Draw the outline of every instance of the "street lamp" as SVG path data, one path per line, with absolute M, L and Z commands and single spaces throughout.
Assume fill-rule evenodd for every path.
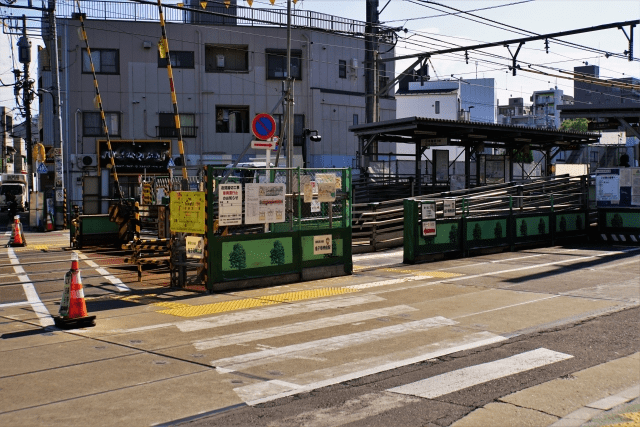
M 307 140 L 306 142 L 307 136 L 313 142 L 320 142 L 322 139 L 317 130 L 314 130 L 306 128 L 303 131 L 303 154 L 304 166 L 306 169 L 308 163 L 307 158 Z

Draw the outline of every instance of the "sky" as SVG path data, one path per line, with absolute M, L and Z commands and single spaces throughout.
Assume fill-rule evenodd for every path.
M 432 51 L 455 45 L 464 46 L 507 40 L 529 36 L 525 31 L 543 34 L 640 19 L 640 1 L 636 0 L 489 0 L 441 0 L 436 3 L 443 5 L 426 4 L 421 0 L 389 0 L 379 0 L 380 20 L 383 25 L 406 28 L 407 32 L 402 31 L 395 50 L 398 56 Z M 557 86 L 569 95 L 573 95 L 573 81 L 519 71 L 515 77 L 508 70 L 510 52 L 502 46 L 481 51 L 503 57 L 497 58 L 470 51 L 468 65 L 462 55 L 433 55 L 431 79 L 457 78 L 494 78 L 498 100 L 504 105 L 510 97 L 523 97 L 527 103 L 532 92 Z M 521 67 L 560 74 L 557 69 L 569 71 L 586 63 L 600 66 L 600 78 L 640 77 L 640 25 L 635 30 L 634 62 L 588 51 L 583 48 L 571 48 L 550 41 L 549 53 L 545 52 L 544 41 L 529 42 L 523 46 L 517 58 Z M 628 47 L 628 40 L 619 28 L 564 37 L 559 39 L 612 53 L 622 54 Z M 364 21 L 366 8 L 366 0 L 299 0 L 294 7 Z M 22 65 L 17 62 L 16 37 L 2 33 L 0 37 L 0 80 L 6 84 L 14 82 L 13 68 Z M 462 14 L 451 15 L 452 10 L 443 6 L 448 6 L 521 29 L 501 29 L 464 19 Z M 13 107 L 15 103 L 12 88 L 0 88 L 0 105 Z M 36 48 L 44 43 L 33 36 L 32 75 L 35 75 Z M 0 6 L 0 16 L 21 15 L 23 11 Z M 414 60 L 405 60 L 396 62 L 396 72 L 404 71 Z M 273 8 L 268 0 L 254 0 L 253 8 Z M 275 7 L 286 7 L 286 0 L 277 0 Z M 176 4 L 178 0 L 164 0 L 163 3 Z M 28 0 L 17 0 L 16 4 L 26 4 Z M 512 53 L 517 46 L 511 45 Z M 8 0 L 0 0 L 1 5 Z

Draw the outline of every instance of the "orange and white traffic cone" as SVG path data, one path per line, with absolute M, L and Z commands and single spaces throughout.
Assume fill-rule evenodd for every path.
M 51 217 L 51 216 L 48 212 L 46 215 L 46 231 L 53 231 L 54 227 L 53 228 L 53 223 Z
M 14 222 L 12 225 L 12 234 L 8 246 L 13 247 L 23 247 L 27 245 L 24 235 L 23 229 L 21 224 L 19 215 L 14 216 Z
M 80 272 L 78 266 L 78 255 L 74 253 L 72 256 L 72 263 L 71 268 L 65 275 L 65 285 L 59 311 L 59 316 L 54 317 L 54 321 L 57 326 L 62 329 L 67 329 L 92 326 L 95 326 L 95 320 L 96 316 L 88 316 Z

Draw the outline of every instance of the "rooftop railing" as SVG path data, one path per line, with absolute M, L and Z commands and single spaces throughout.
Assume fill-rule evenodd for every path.
M 164 5 L 163 13 L 166 22 L 222 25 L 283 27 L 287 26 L 287 11 L 282 9 L 264 9 L 239 6 L 232 6 L 228 9 L 223 6 L 209 6 L 204 10 L 186 5 L 182 8 L 177 8 L 173 5 Z M 156 4 L 113 1 L 88 0 L 80 2 L 83 14 L 86 14 L 86 19 L 104 20 L 119 20 L 141 22 L 159 21 L 158 8 Z M 292 13 L 292 26 L 364 37 L 365 33 L 365 22 L 345 18 L 311 11 L 295 10 Z M 56 15 L 60 18 L 71 18 L 78 11 L 74 1 L 64 0 L 58 3 Z M 384 42 L 390 34 L 391 28 L 381 28 L 379 32 Z

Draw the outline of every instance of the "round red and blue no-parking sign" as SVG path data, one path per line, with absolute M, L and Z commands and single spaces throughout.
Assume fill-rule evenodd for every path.
M 267 140 L 274 136 L 276 131 L 276 124 L 274 119 L 270 114 L 262 113 L 255 116 L 252 123 L 252 132 L 258 139 L 263 140 Z

